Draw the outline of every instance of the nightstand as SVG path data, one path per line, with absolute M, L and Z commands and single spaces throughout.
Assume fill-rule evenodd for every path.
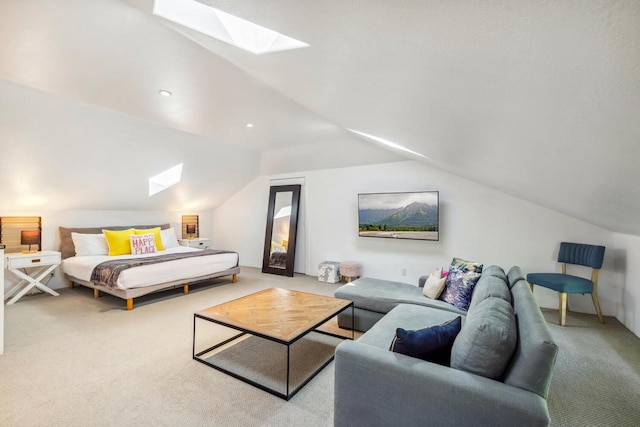
M 194 248 L 203 249 L 205 249 L 211 246 L 211 239 L 207 238 L 195 238 L 193 239 L 179 239 L 178 241 L 181 246 L 186 246 Z
M 54 296 L 59 296 L 59 294 L 40 282 L 56 268 L 61 262 L 61 253 L 54 251 L 41 251 L 27 254 L 19 253 L 15 253 L 5 254 L 5 269 L 22 280 L 12 288 L 5 296 L 5 298 L 14 297 L 6 303 L 12 305 L 33 288 L 35 287 Z M 29 273 L 25 272 L 27 268 L 36 268 Z

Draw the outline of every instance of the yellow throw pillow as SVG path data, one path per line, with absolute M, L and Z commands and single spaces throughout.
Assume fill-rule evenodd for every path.
M 164 245 L 163 244 L 160 232 L 160 227 L 156 227 L 156 228 L 140 230 L 136 229 L 134 234 L 138 235 L 151 233 L 154 234 L 154 240 L 156 248 L 159 251 L 164 251 L 165 249 Z
M 131 254 L 130 239 L 130 235 L 134 233 L 135 229 L 119 230 L 110 230 L 102 229 L 107 241 L 109 249 L 109 256 L 124 255 Z

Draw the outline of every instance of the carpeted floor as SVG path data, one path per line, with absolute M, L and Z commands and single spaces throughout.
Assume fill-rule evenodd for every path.
M 132 312 L 124 311 L 124 301 L 110 296 L 94 299 L 91 290 L 85 288 L 63 289 L 60 297 L 37 295 L 23 298 L 15 305 L 5 307 L 5 354 L 0 357 L 0 426 L 141 426 L 331 426 L 333 422 L 333 362 L 329 365 L 291 400 L 286 402 L 191 359 L 193 313 L 204 308 L 273 286 L 329 295 L 340 285 L 321 283 L 312 277 L 300 276 L 289 278 L 261 274 L 257 269 L 243 268 L 236 285 L 218 278 L 213 286 L 193 286 L 190 294 L 184 295 L 178 290 L 141 298 Z M 612 318 L 606 318 L 607 324 L 599 325 L 595 316 L 570 313 L 564 328 L 557 326 L 557 311 L 544 312 L 560 350 L 549 398 L 549 406 L 554 426 L 608 426 L 640 425 L 640 340 Z

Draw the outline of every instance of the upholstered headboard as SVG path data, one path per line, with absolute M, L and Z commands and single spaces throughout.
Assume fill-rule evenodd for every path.
M 159 227 L 162 229 L 167 229 L 172 226 L 169 223 L 158 225 L 146 225 L 124 226 L 108 226 L 98 227 L 76 228 L 59 227 L 60 239 L 60 249 L 62 260 L 76 255 L 75 247 L 71 235 L 72 232 L 87 234 L 101 234 L 103 229 L 116 230 L 125 230 L 130 228 L 145 229 Z

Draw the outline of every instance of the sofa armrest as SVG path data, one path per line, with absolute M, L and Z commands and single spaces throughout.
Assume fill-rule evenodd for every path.
M 473 425 L 478 426 L 547 426 L 549 422 L 546 400 L 536 394 L 492 380 L 462 371 L 428 362 L 353 341 L 345 341 L 336 348 L 335 366 L 334 426 L 387 426 L 391 425 L 414 426 L 432 425 L 445 426 Z
M 427 275 L 422 275 L 424 276 L 420 276 L 418 280 L 418 287 L 423 288 L 429 276 Z

